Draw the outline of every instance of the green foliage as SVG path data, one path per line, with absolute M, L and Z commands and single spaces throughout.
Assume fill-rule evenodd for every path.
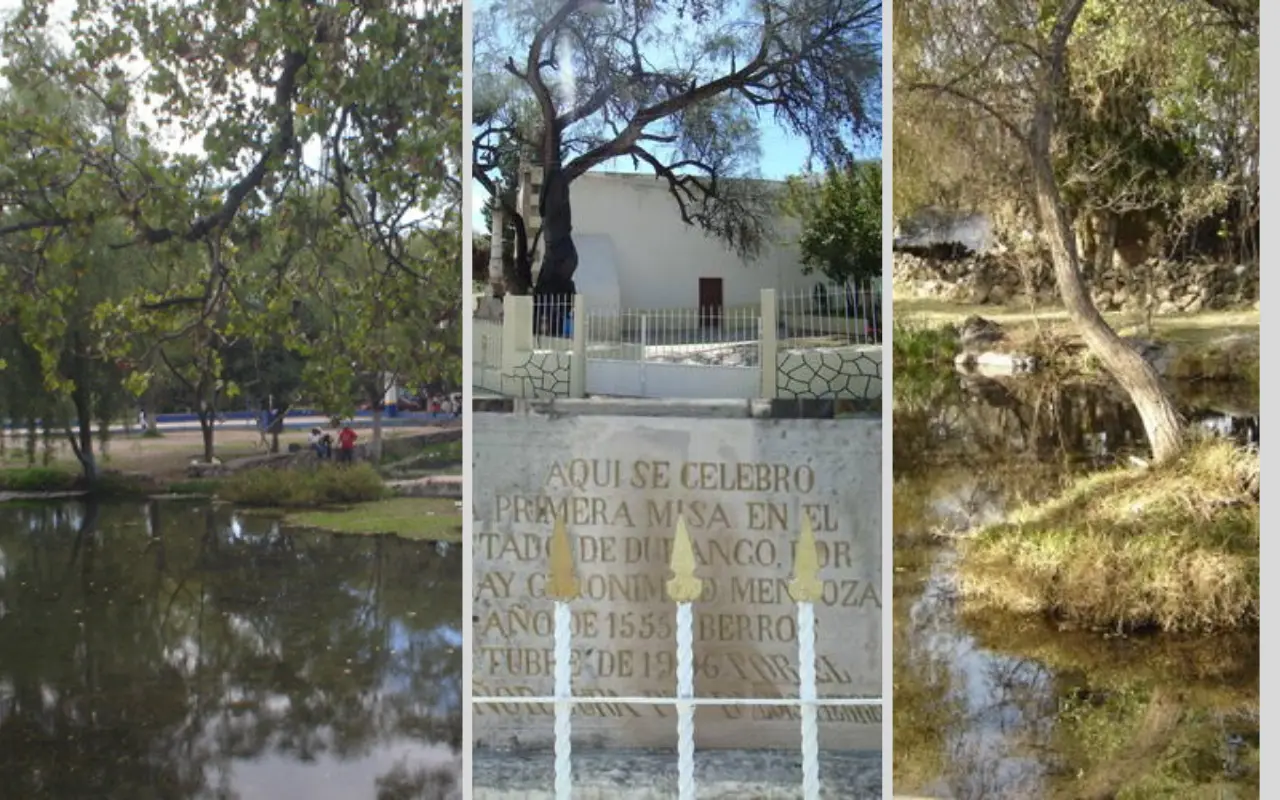
M 349 466 L 324 465 L 311 469 L 256 469 L 237 473 L 222 482 L 217 491 L 219 497 L 240 505 L 256 507 L 304 508 L 346 504 L 376 500 L 384 496 L 385 490 L 381 477 L 372 465 L 360 463 Z
M 821 183 L 814 185 L 802 179 L 793 179 L 789 184 L 788 211 L 801 220 L 803 226 L 799 241 L 805 274 L 819 271 L 834 283 L 861 282 L 881 276 L 882 270 L 882 222 L 883 210 L 881 165 L 877 162 L 852 164 L 846 167 L 829 169 Z
M 1224 223 L 1238 258 L 1255 258 L 1258 197 L 1259 89 L 1257 2 L 1228 3 L 1089 0 L 1068 43 L 1065 97 L 1060 98 L 1053 146 L 1054 166 L 1069 212 L 1083 220 L 1093 213 L 1130 214 L 1161 225 L 1171 242 L 1206 224 Z M 1031 223 L 1027 150 L 1016 134 L 1028 131 L 1047 29 L 1057 14 L 1057 4 L 942 3 L 899 0 L 894 9 L 894 208 L 903 216 L 929 206 L 986 210 L 1010 234 L 1026 229 Z
M 928 326 L 895 321 L 893 335 L 893 363 L 895 371 L 901 368 L 922 364 L 951 363 L 960 351 L 958 331 L 952 326 Z

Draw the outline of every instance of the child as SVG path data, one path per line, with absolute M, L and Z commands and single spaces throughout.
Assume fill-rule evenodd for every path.
M 319 427 L 312 429 L 308 440 L 310 445 L 315 451 L 318 458 L 322 460 L 330 459 L 331 453 L 331 437 L 323 433 Z

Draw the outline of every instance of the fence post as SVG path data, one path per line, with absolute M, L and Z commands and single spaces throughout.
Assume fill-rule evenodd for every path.
M 533 330 L 533 298 L 529 296 L 520 296 L 509 294 L 503 298 L 504 308 L 502 346 L 502 390 L 505 394 L 510 390 L 506 385 L 506 377 L 522 364 L 528 353 L 534 349 Z M 518 382 L 517 393 L 523 393 L 524 389 L 523 383 Z
M 569 396 L 573 398 L 582 398 L 586 396 L 587 355 L 586 350 L 588 319 L 585 295 L 576 294 L 573 299 L 572 319 L 573 321 Z
M 647 382 L 646 369 L 648 338 L 647 326 L 648 314 L 642 313 L 640 319 L 640 332 L 639 373 L 640 396 L 647 396 Z
M 777 397 L 778 351 L 778 321 L 777 290 L 771 289 L 761 289 L 761 308 L 759 342 L 759 361 L 761 372 L 761 398 L 772 399 Z

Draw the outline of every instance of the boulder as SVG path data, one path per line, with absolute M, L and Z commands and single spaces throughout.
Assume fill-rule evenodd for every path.
M 966 351 L 973 351 L 983 349 L 1004 340 L 1006 335 L 1003 329 L 999 324 L 976 315 L 972 315 L 964 320 L 959 327 L 959 338 L 962 349 Z

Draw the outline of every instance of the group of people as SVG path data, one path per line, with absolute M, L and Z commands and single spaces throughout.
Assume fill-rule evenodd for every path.
M 349 423 L 343 423 L 337 435 L 338 455 L 337 462 L 342 463 L 351 463 L 354 459 L 354 448 L 358 435 L 352 428 Z M 308 441 L 309 445 L 316 453 L 319 460 L 331 460 L 333 456 L 333 450 L 334 438 L 330 433 L 322 431 L 318 426 L 311 430 Z

